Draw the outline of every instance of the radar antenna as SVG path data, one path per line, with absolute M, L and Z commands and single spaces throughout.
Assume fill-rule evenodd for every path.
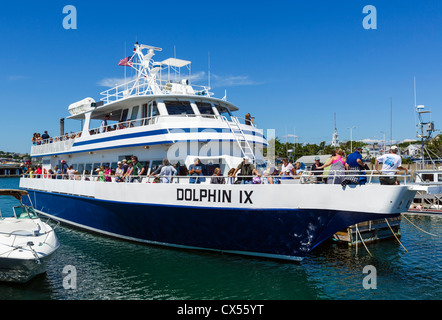
M 417 136 L 421 141 L 421 153 L 422 157 L 421 164 L 421 168 L 424 169 L 425 159 L 425 152 L 427 152 L 429 156 L 429 160 L 433 161 L 430 155 L 430 151 L 425 146 L 425 142 L 431 139 L 433 133 L 440 130 L 435 129 L 433 121 L 424 120 L 424 114 L 431 114 L 431 110 L 425 110 L 425 105 L 418 105 L 415 107 L 418 118 L 419 124 L 417 125 L 418 129 Z

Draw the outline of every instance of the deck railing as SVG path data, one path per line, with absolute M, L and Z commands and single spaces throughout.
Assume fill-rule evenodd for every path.
M 114 102 L 131 96 L 135 96 L 159 94 L 179 94 L 186 95 L 207 96 L 211 96 L 215 93 L 209 92 L 210 88 L 205 86 L 191 85 L 187 85 L 180 83 L 176 83 L 165 80 L 156 80 L 152 82 L 147 79 L 136 79 L 99 93 L 105 97 L 99 99 L 107 103 Z
M 352 183 L 342 184 L 343 181 L 351 181 L 352 178 L 365 178 L 364 184 L 379 184 L 379 177 L 391 177 L 396 178 L 402 184 L 407 184 L 413 181 L 410 174 L 402 174 L 386 175 L 376 170 L 352 171 L 350 170 L 346 171 L 342 171 L 332 175 L 330 171 L 325 174 L 317 174 L 319 171 L 304 171 L 300 174 L 295 176 L 275 175 L 269 175 L 263 174 L 248 176 L 237 175 L 236 177 L 230 176 L 185 176 L 181 175 L 163 176 L 156 175 L 128 176 L 122 176 L 107 174 L 100 175 L 92 173 L 90 174 L 82 174 L 78 173 L 72 174 L 49 174 L 47 173 L 39 175 L 34 174 L 32 177 L 28 174 L 23 175 L 23 178 L 46 179 L 85 181 L 95 181 L 125 183 L 163 183 L 163 178 L 167 178 L 168 183 L 191 184 L 213 184 L 213 179 L 217 179 L 225 182 L 222 184 L 240 184 L 244 180 L 250 180 L 246 183 L 255 184 L 326 184 L 325 179 L 336 179 L 337 182 L 332 184 L 350 185 Z M 358 182 L 352 184 L 363 184 Z
M 193 118 L 200 117 L 208 119 L 219 119 L 223 120 L 225 117 L 214 115 L 205 115 L 187 114 L 185 115 L 159 115 L 151 117 L 139 118 L 116 123 L 112 123 L 103 128 L 101 127 L 94 127 L 89 130 L 89 135 L 95 135 L 108 133 L 110 132 L 133 128 L 150 125 L 158 123 L 163 118 L 173 119 L 185 117 L 186 118 Z M 82 137 L 82 132 L 77 132 L 55 137 L 50 137 L 50 138 L 34 142 L 31 148 L 31 156 L 36 154 L 41 155 L 51 153 L 64 152 L 70 150 L 77 139 Z M 241 124 L 247 123 L 245 119 L 231 116 L 232 121 L 236 121 Z M 256 125 L 252 123 L 251 127 L 256 127 Z M 228 128 L 226 132 L 230 131 Z M 228 121 L 226 118 L 224 121 Z

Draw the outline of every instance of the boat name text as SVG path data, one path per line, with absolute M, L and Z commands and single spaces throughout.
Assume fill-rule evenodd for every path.
M 210 189 L 203 189 L 177 188 L 177 201 L 186 201 L 203 202 L 201 201 L 209 202 L 228 203 L 232 203 L 232 190 Z M 253 204 L 251 197 L 253 192 L 254 191 L 239 190 L 239 203 L 244 204 Z

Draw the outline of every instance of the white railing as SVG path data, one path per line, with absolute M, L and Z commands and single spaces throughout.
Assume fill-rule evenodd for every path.
M 68 134 L 67 132 L 64 136 L 52 137 L 34 142 L 31 148 L 31 155 L 36 154 L 42 154 L 49 153 L 62 152 L 70 149 L 74 143 L 76 139 L 81 137 L 82 132 L 78 132 L 74 133 Z
M 169 118 L 183 118 L 181 117 L 191 118 L 202 117 L 208 119 L 221 119 L 225 121 L 229 121 L 225 117 L 214 115 L 205 115 L 188 114 L 184 115 L 161 115 L 150 117 L 134 119 L 135 120 L 128 120 L 124 122 L 112 123 L 108 125 L 103 129 L 101 127 L 96 127 L 89 130 L 89 135 L 97 135 L 106 133 L 116 131 L 150 125 L 158 123 L 160 119 Z M 31 150 L 31 155 L 41 155 L 69 151 L 72 147 L 76 140 L 82 136 L 82 132 L 67 134 L 63 136 L 53 137 L 33 143 Z M 238 118 L 232 116 L 232 121 L 237 121 L 238 123 L 245 122 L 245 119 Z M 251 127 L 256 128 L 256 124 L 252 124 Z M 226 133 L 231 131 L 226 129 Z
M 354 178 L 360 179 L 360 178 L 364 179 L 364 183 L 371 184 L 375 183 L 379 183 L 379 180 L 381 177 L 397 179 L 399 182 L 403 182 L 405 184 L 413 182 L 412 175 L 410 174 L 392 174 L 394 175 L 384 174 L 378 170 L 347 170 L 329 170 L 328 172 L 318 171 L 313 171 L 305 170 L 295 177 L 299 177 L 301 183 L 318 183 L 318 180 L 325 180 L 332 179 L 338 181 L 334 184 L 341 184 L 342 181 L 346 181 L 357 180 Z
M 50 153 L 63 152 L 67 150 L 70 150 L 75 141 L 76 137 L 75 138 L 71 138 L 64 140 L 58 140 L 52 139 L 43 140 L 41 144 L 33 145 L 31 148 L 31 155 L 40 154 Z
M 116 175 L 108 174 L 98 175 L 93 173 L 89 174 L 82 174 L 78 173 L 72 174 L 49 174 L 33 175 L 32 178 L 25 174 L 22 178 L 35 179 L 56 179 L 65 180 L 88 181 L 113 182 L 118 183 L 161 183 L 162 178 L 167 178 L 171 183 L 188 184 L 214 184 L 213 179 L 218 179 L 218 182 L 225 182 L 221 184 L 237 184 L 242 183 L 242 180 L 247 180 L 252 184 L 324 184 L 324 179 L 340 178 L 338 184 L 345 180 L 349 181 L 352 177 L 359 178 L 366 178 L 366 184 L 379 184 L 379 177 L 391 177 L 396 178 L 400 183 L 405 185 L 412 182 L 411 175 L 405 174 L 385 175 L 376 170 L 365 170 L 366 175 L 360 175 L 361 171 L 341 171 L 345 173 L 332 175 L 328 174 L 317 174 L 319 171 L 305 171 L 300 174 L 295 176 L 275 175 L 257 175 L 247 176 L 237 175 L 236 177 L 228 176 L 175 175 L 171 176 L 147 175 L 138 176 L 126 175 Z
M 192 95 L 211 96 L 215 93 L 209 92 L 210 88 L 205 86 L 191 85 L 187 85 L 179 83 L 175 83 L 165 80 L 154 80 L 153 83 L 146 79 L 136 79 L 99 93 L 105 97 L 99 99 L 107 103 L 114 102 L 130 96 L 150 95 L 157 94 L 175 94 Z

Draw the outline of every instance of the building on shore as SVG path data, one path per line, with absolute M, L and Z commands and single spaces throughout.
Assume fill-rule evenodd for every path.
M 16 162 L 4 159 L 0 159 L 0 177 L 17 177 L 21 176 L 24 172 L 23 171 L 23 167 L 21 162 Z

